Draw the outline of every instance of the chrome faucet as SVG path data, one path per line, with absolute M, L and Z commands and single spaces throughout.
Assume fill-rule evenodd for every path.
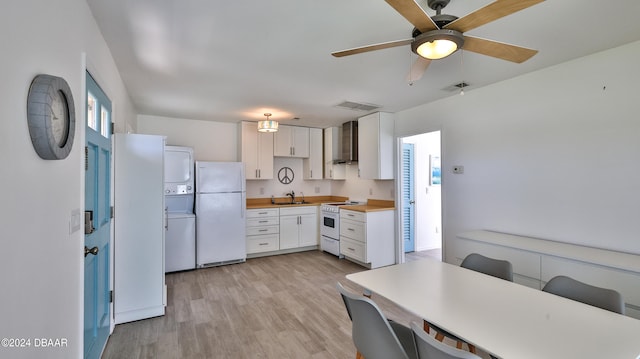
M 295 197 L 295 193 L 293 190 L 290 193 L 286 193 L 286 195 L 291 197 L 291 203 L 294 203 Z

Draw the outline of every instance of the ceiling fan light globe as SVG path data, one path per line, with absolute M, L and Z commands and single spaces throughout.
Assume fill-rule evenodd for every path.
M 441 59 L 450 55 L 463 46 L 464 40 L 462 33 L 454 30 L 442 29 L 444 30 L 434 30 L 421 34 L 415 38 L 412 44 L 412 50 L 418 55 L 431 60 Z
M 457 50 L 457 45 L 455 42 L 448 40 L 434 40 L 436 41 L 428 42 L 424 43 L 417 48 L 417 53 L 421 56 L 425 58 L 434 60 L 443 58 L 448 56 Z

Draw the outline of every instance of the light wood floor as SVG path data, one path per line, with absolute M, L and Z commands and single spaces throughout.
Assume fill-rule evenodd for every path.
M 410 261 L 417 260 L 429 257 L 430 258 L 434 258 L 438 260 L 442 261 L 442 248 L 437 248 L 439 249 L 435 249 L 422 251 L 411 252 L 405 253 L 405 261 L 409 262 Z
M 117 325 L 105 348 L 102 358 L 343 358 L 355 358 L 355 350 L 351 338 L 351 324 L 341 299 L 335 288 L 337 280 L 356 293 L 363 290 L 346 279 L 344 275 L 364 270 L 364 268 L 343 259 L 318 251 L 250 259 L 245 263 L 170 274 L 166 276 L 168 299 L 165 316 L 129 323 Z M 388 317 L 404 324 L 421 320 L 375 294 L 374 299 Z

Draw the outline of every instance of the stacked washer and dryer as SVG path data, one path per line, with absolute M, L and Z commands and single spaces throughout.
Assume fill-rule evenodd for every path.
M 165 243 L 165 272 L 172 272 L 195 269 L 196 265 L 196 216 L 194 212 L 194 164 L 193 149 L 189 147 L 175 146 L 165 146 L 164 168 L 165 186 L 165 201 L 167 216 Z

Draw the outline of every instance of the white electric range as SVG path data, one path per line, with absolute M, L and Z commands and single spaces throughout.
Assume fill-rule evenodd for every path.
M 341 202 L 325 203 L 321 204 L 321 214 L 320 227 L 321 241 L 320 245 L 322 250 L 342 258 L 340 254 L 340 217 L 339 212 L 340 206 L 362 204 L 362 202 L 352 201 L 347 201 L 345 202 Z

